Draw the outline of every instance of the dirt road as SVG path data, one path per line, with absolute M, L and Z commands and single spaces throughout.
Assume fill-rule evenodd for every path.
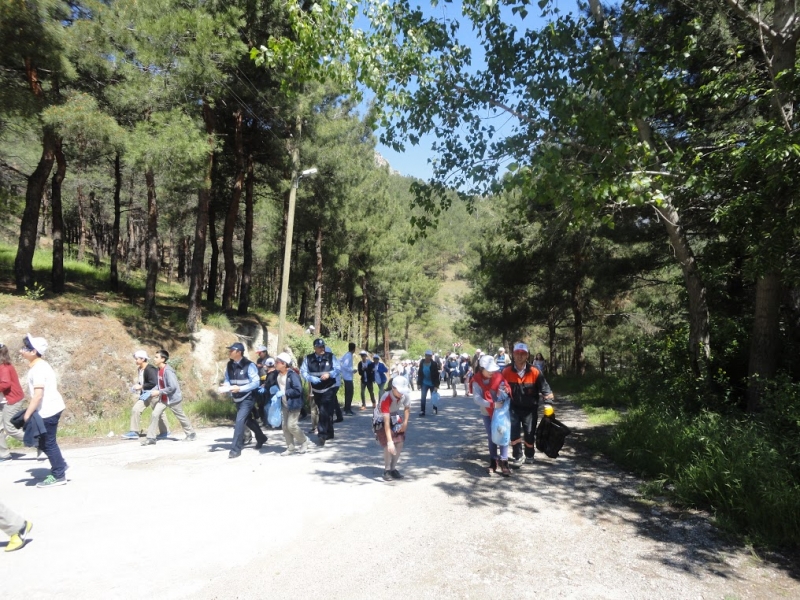
M 444 395 L 439 416 L 412 417 L 406 449 L 399 465 L 405 481 L 383 483 L 381 451 L 370 435 L 370 411 L 363 411 L 337 425 L 336 440 L 322 449 L 303 456 L 279 457 L 284 447 L 281 433 L 273 431 L 260 453 L 249 446 L 238 459 L 227 459 L 231 428 L 200 429 L 197 442 L 163 441 L 150 448 L 135 442 L 66 449 L 68 486 L 38 490 L 34 484 L 47 473 L 47 462 L 36 462 L 34 453 L 0 466 L 0 497 L 35 525 L 26 548 L 0 556 L 1 579 L 13 598 L 372 598 L 404 597 L 415 598 L 799 598 L 800 584 L 787 567 L 761 561 L 742 547 L 724 542 L 705 518 L 643 503 L 636 492 L 637 480 L 571 443 L 556 461 L 537 455 L 536 465 L 522 467 L 509 479 L 484 474 L 487 451 L 478 412 L 467 398 L 449 399 Z M 557 404 L 560 418 L 585 434 L 584 414 L 566 403 Z

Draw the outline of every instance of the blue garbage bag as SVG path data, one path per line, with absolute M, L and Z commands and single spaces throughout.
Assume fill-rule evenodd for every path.
M 275 395 L 273 395 L 270 401 L 270 404 L 267 410 L 267 419 L 270 426 L 274 428 L 279 428 L 282 424 L 282 415 L 280 398 Z
M 500 446 L 506 446 L 510 444 L 510 427 L 511 423 L 510 414 L 510 404 L 507 400 L 501 406 L 494 409 L 491 422 L 491 434 L 492 442 Z

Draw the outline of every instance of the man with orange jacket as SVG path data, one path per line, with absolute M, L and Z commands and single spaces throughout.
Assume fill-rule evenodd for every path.
M 513 361 L 503 369 L 502 373 L 511 391 L 511 402 L 510 406 L 511 426 L 512 463 L 519 464 L 522 459 L 524 441 L 525 464 L 533 464 L 535 448 L 535 434 L 538 416 L 538 407 L 540 394 L 545 402 L 553 402 L 554 396 L 543 374 L 535 367 L 528 363 L 529 353 L 527 345 L 519 341 L 513 348 Z

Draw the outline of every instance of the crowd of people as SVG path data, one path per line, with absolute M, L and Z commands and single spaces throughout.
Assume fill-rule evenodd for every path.
M 256 361 L 248 359 L 244 345 L 237 341 L 227 347 L 229 358 L 217 393 L 230 396 L 236 407 L 233 435 L 228 456 L 231 460 L 240 457 L 244 447 L 255 437 L 255 450 L 262 448 L 268 437 L 262 428 L 281 428 L 286 446 L 281 456 L 307 453 L 310 442 L 321 448 L 335 437 L 334 424 L 353 414 L 352 405 L 355 393 L 354 378 L 359 376 L 361 410 L 367 410 L 366 394 L 372 407 L 373 434 L 383 450 L 384 481 L 403 479 L 397 467 L 409 424 L 412 390 L 420 389 L 420 418 L 425 416 L 429 396 L 434 416 L 438 413 L 439 390 L 444 383 L 456 393 L 460 384 L 478 407 L 488 435 L 489 473 L 512 474 L 508 464 L 533 463 L 539 400 L 552 401 L 553 394 L 544 376 L 541 353 L 532 362 L 526 343 L 516 342 L 509 358 L 502 347 L 494 357 L 477 350 L 474 356 L 451 353 L 443 359 L 430 349 L 417 361 L 401 360 L 388 367 L 379 355 L 360 350 L 357 361 L 353 342 L 342 356 L 337 358 L 321 337 L 313 341 L 313 351 L 298 362 L 289 346 L 272 358 L 264 345 L 256 347 Z M 7 443 L 7 436 L 34 447 L 50 461 L 51 471 L 36 487 L 45 488 L 67 484 L 66 463 L 57 442 L 58 423 L 65 406 L 54 371 L 43 357 L 49 346 L 45 338 L 26 335 L 19 355 L 29 363 L 27 381 L 30 398 L 26 406 L 22 401 L 25 396 L 7 347 L 0 342 L 0 462 L 12 460 Z M 169 352 L 160 348 L 151 358 L 145 349 L 133 352 L 137 378 L 130 390 L 136 397 L 131 412 L 129 431 L 120 436 L 126 440 L 140 440 L 141 446 L 151 446 L 170 435 L 165 413 L 168 408 L 180 423 L 187 443 L 196 440 L 196 433 L 182 406 L 183 397 L 176 372 L 169 363 Z M 0 528 L 11 537 L 6 552 L 22 548 L 32 525 L 0 502 Z M 491 430 L 492 414 L 509 402 L 510 440 L 506 446 L 494 444 Z M 310 417 L 312 427 L 307 436 L 299 424 L 303 417 Z M 142 416 L 147 407 L 152 409 L 148 425 L 143 429 Z M 344 410 L 339 406 L 338 389 L 344 388 Z

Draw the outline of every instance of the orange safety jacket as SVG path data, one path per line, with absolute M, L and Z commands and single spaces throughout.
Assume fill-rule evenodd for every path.
M 511 390 L 511 402 L 512 406 L 529 409 L 537 409 L 539 400 L 541 394 L 548 395 L 552 393 L 550 388 L 544 377 L 538 369 L 528 363 L 521 378 L 513 363 L 504 368 L 502 372 L 504 378 Z

